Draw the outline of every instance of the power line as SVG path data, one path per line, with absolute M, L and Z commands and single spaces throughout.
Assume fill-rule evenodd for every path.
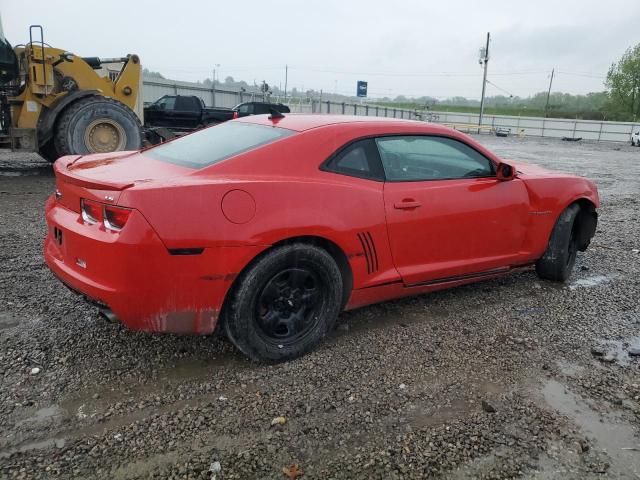
M 380 76 L 399 77 L 478 77 L 478 72 L 381 72 L 353 71 L 321 68 L 315 67 L 290 65 L 289 68 L 293 70 L 309 71 L 319 73 L 335 74 L 356 75 Z M 515 71 L 511 72 L 497 72 L 492 74 L 492 76 L 530 75 L 546 74 L 548 72 L 542 71 Z
M 499 86 L 487 79 L 486 82 L 494 87 L 499 90 L 503 92 L 512 97 L 517 96 L 515 95 L 503 88 Z

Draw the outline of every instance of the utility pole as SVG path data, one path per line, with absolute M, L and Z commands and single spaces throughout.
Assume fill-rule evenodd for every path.
M 478 126 L 478 133 L 480 133 L 480 128 L 482 124 L 484 110 L 485 96 L 487 77 L 487 67 L 489 59 L 489 54 L 490 32 L 487 33 L 486 47 L 480 51 L 481 57 L 480 55 L 479 63 L 484 66 L 483 82 L 482 87 L 482 93 Z
M 287 92 L 288 74 L 288 65 L 285 65 L 285 83 L 284 92 L 285 104 L 286 102 L 287 96 Z
M 546 99 L 545 112 L 545 117 L 547 117 L 550 98 L 550 93 L 551 91 L 554 74 L 555 69 L 552 69 L 549 85 Z

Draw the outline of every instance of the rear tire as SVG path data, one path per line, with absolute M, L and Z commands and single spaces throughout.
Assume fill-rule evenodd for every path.
M 143 139 L 139 120 L 135 113 L 125 105 L 111 98 L 96 96 L 88 96 L 73 103 L 63 111 L 56 123 L 56 130 L 54 138 L 55 148 L 60 155 L 102 153 L 126 150 L 137 150 L 141 148 Z
M 580 208 L 578 204 L 572 204 L 563 211 L 556 222 L 550 237 L 548 246 L 543 256 L 537 261 L 535 266 L 537 274 L 541 278 L 554 281 L 563 282 L 567 280 L 570 276 L 574 265 L 578 249 L 576 221 Z
M 278 362 L 296 358 L 312 350 L 333 327 L 341 308 L 343 292 L 342 276 L 336 263 L 329 253 L 315 246 L 304 244 L 292 244 L 275 248 L 267 253 L 242 274 L 232 292 L 225 310 L 224 326 L 227 336 L 238 349 L 254 361 Z

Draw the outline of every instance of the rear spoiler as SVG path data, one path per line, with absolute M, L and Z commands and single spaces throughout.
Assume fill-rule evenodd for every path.
M 67 183 L 83 187 L 100 190 L 112 190 L 121 191 L 134 185 L 132 181 L 124 182 L 92 179 L 81 176 L 70 171 L 69 167 L 83 156 L 75 155 L 77 156 L 68 156 L 58 159 L 54 164 L 54 172 L 56 177 Z

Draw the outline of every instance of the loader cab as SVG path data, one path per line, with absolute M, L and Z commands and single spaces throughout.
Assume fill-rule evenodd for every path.
M 10 44 L 4 37 L 0 37 L 0 86 L 3 87 L 6 85 L 16 81 L 18 77 L 19 73 L 18 59 L 13 48 Z

